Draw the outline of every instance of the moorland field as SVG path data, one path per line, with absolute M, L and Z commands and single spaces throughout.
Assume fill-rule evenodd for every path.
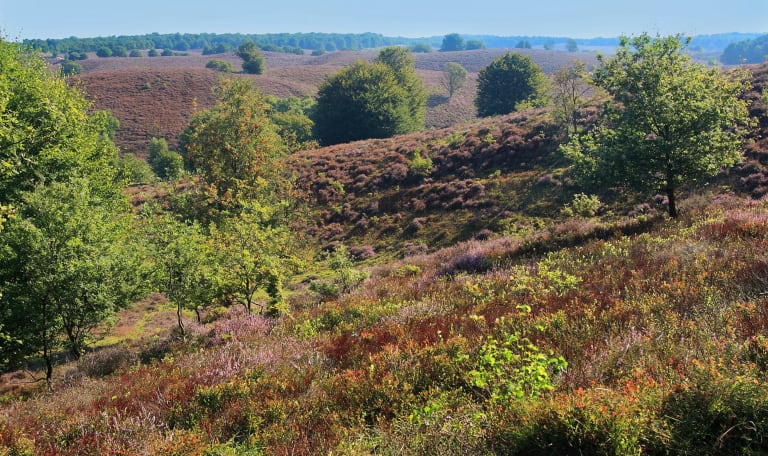
M 745 94 L 754 123 L 740 163 L 699 185 L 681 189 L 680 218 L 667 217 L 664 196 L 626 194 L 610 187 L 599 192 L 599 207 L 587 214 L 573 214 L 574 196 L 585 191 L 572 178 L 569 162 L 558 149 L 568 138 L 548 107 L 478 119 L 473 102 L 478 71 L 507 50 L 491 49 L 448 53 L 415 54 L 416 71 L 430 92 L 424 131 L 296 152 L 284 158 L 306 203 L 299 230 L 316 256 L 285 283 L 287 311 L 275 318 L 244 312 L 240 306 L 207 308 L 200 323 L 186 310 L 187 334 L 175 332 L 176 306 L 158 292 L 119 312 L 112 325 L 101 327 L 100 338 L 77 363 L 62 355 L 54 375 L 52 392 L 34 380 L 40 366 L 5 374 L 0 381 L 0 455 L 162 454 L 166 455 L 455 454 L 627 454 L 768 454 L 768 115 L 764 91 L 768 83 L 768 64 L 747 66 L 752 88 Z M 97 108 L 111 111 L 121 121 L 115 140 L 122 152 L 145 156 L 150 137 L 164 137 L 173 150 L 193 114 L 216 103 L 212 91 L 222 74 L 203 68 L 211 57 L 241 63 L 232 55 L 204 56 L 192 51 L 185 57 L 87 58 L 76 81 Z M 358 59 L 372 60 L 376 51 L 342 51 L 314 57 L 264 52 L 268 68 L 263 75 L 229 75 L 249 79 L 265 93 L 281 97 L 314 95 L 325 77 Z M 166 206 L 174 190 L 190 183 L 134 185 L 128 191 L 135 209 L 152 200 Z M 522 49 L 550 74 L 577 57 L 593 65 L 596 54 Z M 467 85 L 451 99 L 441 82 L 444 62 L 460 62 L 470 73 Z M 586 129 L 598 119 L 598 104 L 580 110 L 579 126 Z M 334 264 L 326 254 L 342 244 L 349 249 L 350 261 Z M 429 172 L 414 173 L 415 156 L 430 158 Z M 339 286 L 333 293 L 312 287 L 318 281 Z

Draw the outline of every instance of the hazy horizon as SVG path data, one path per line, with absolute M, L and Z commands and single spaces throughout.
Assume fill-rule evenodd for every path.
M 665 35 L 681 33 L 688 36 L 727 33 L 768 33 L 768 1 L 758 5 L 753 1 L 734 0 L 725 8 L 714 0 L 674 2 L 655 0 L 629 5 L 619 5 L 606 0 L 591 0 L 577 4 L 571 1 L 553 0 L 531 7 L 530 3 L 497 0 L 473 2 L 470 9 L 467 2 L 443 1 L 408 2 L 400 0 L 357 7 L 338 0 L 327 0 L 323 2 L 266 0 L 258 4 L 235 0 L 222 0 L 216 3 L 137 0 L 121 9 L 91 0 L 74 0 L 69 2 L 31 0 L 27 2 L 4 2 L 0 7 L 0 27 L 2 34 L 11 39 L 54 39 L 75 36 L 82 38 L 103 36 L 138 35 L 153 33 L 236 33 L 253 34 L 276 33 L 378 33 L 386 36 L 416 38 L 458 33 L 463 35 L 540 36 L 583 38 L 611 37 L 647 33 Z

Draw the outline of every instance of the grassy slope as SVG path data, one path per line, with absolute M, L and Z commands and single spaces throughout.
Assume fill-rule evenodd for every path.
M 56 394 L 6 402 L 0 414 L 0 451 L 71 454 L 231 454 L 235 451 L 272 454 L 550 454 L 554 452 L 601 454 L 708 454 L 765 453 L 768 433 L 768 302 L 764 294 L 768 276 L 768 203 L 732 193 L 715 196 L 701 192 L 688 199 L 682 219 L 625 218 L 617 201 L 601 219 L 562 220 L 559 211 L 571 192 L 554 149 L 557 138 L 541 112 L 519 114 L 445 130 L 308 152 L 293 158 L 305 185 L 327 208 L 315 230 L 329 242 L 365 243 L 397 246 L 391 257 L 409 252 L 408 243 L 426 242 L 436 252 L 409 255 L 373 268 L 369 279 L 353 293 L 322 303 L 295 283 L 291 316 L 269 321 L 235 312 L 202 328 L 187 342 L 150 341 L 137 355 L 120 346 L 90 355 L 88 366 L 120 366 L 141 356 L 142 364 L 102 377 L 110 369 L 60 368 Z M 733 189 L 761 195 L 760 177 L 766 156 L 762 138 L 748 148 L 748 162 L 728 181 Z M 429 179 L 408 175 L 408 163 L 416 149 L 429 154 L 434 165 Z M 487 240 L 457 241 L 474 236 L 482 226 L 497 231 Z M 545 368 L 558 355 L 569 365 L 562 372 Z M 755 113 L 765 120 L 764 106 L 755 104 Z

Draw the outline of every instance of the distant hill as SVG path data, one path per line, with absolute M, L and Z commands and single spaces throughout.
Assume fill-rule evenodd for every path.
M 91 52 L 88 59 L 80 61 L 83 71 L 76 79 L 94 103 L 94 109 L 110 110 L 121 122 L 115 141 L 123 152 L 143 156 L 151 137 L 164 137 L 171 148 L 178 151 L 178 137 L 195 111 L 208 108 L 216 101 L 211 90 L 225 74 L 204 68 L 206 62 L 213 58 L 229 61 L 239 71 L 241 60 L 233 54 L 202 55 L 201 51 L 187 51 L 184 56 L 166 57 L 120 57 L 98 58 Z M 419 53 L 414 54 L 418 76 L 422 78 L 430 94 L 426 116 L 426 128 L 443 128 L 476 119 L 474 100 L 477 72 L 509 49 L 485 49 L 472 51 Z M 312 96 L 327 76 L 358 60 L 372 60 L 378 53 L 374 50 L 331 52 L 318 56 L 265 52 L 267 71 L 261 75 L 229 75 L 225 77 L 247 77 L 266 94 L 279 97 L 298 96 Z M 575 57 L 594 64 L 596 54 L 523 49 L 513 51 L 530 55 L 548 74 L 567 64 Z M 450 99 L 442 81 L 444 64 L 450 61 L 460 63 L 470 72 L 466 86 Z

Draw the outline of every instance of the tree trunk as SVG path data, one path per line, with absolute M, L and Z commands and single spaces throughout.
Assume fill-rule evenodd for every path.
M 180 333 L 183 337 L 185 333 L 183 322 L 182 315 L 183 308 L 181 304 L 177 304 L 177 317 L 178 325 L 180 332 Z
M 67 325 L 65 329 L 70 343 L 70 351 L 73 356 L 75 360 L 79 360 L 81 356 L 82 352 L 80 348 L 78 338 L 74 331 L 74 330 L 71 326 Z
M 676 202 L 675 198 L 674 189 L 670 188 L 667 188 L 668 206 L 668 210 L 669 216 L 673 218 L 677 218 L 678 212 L 676 206 Z

